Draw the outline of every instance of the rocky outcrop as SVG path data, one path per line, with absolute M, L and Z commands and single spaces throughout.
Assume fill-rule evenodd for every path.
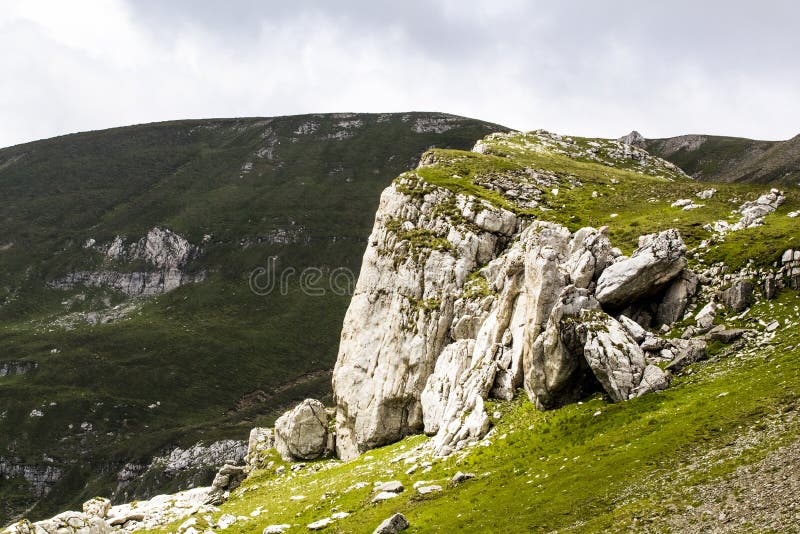
M 2 532 L 4 534 L 107 534 L 115 531 L 104 519 L 79 512 L 67 511 L 47 520 L 34 523 L 24 520 L 12 525 Z
M 615 263 L 604 270 L 597 283 L 596 297 L 603 306 L 619 309 L 658 290 L 676 277 L 687 266 L 686 248 L 677 230 L 671 229 L 654 235 L 642 236 L 639 241 L 639 247 L 630 258 L 624 259 Z
M 38 363 L 33 361 L 7 361 L 5 362 L 0 362 L 0 378 L 8 376 L 23 375 L 28 373 L 38 368 Z
M 25 479 L 30 485 L 36 498 L 46 496 L 55 485 L 61 478 L 63 474 L 63 470 L 59 467 L 51 465 L 45 464 L 32 465 L 23 463 L 20 459 L 5 457 L 0 457 L 0 478 L 9 479 L 20 477 Z
M 670 325 L 681 320 L 691 299 L 696 294 L 699 280 L 696 274 L 690 270 L 686 269 L 669 284 L 657 308 L 656 315 L 656 325 Z
M 49 283 L 52 288 L 67 289 L 80 285 L 91 287 L 104 287 L 118 291 L 128 296 L 151 296 L 171 291 L 184 284 L 201 281 L 205 278 L 204 273 L 190 274 L 184 271 L 187 264 L 199 254 L 200 249 L 178 234 L 169 230 L 156 227 L 150 230 L 147 235 L 132 243 L 127 243 L 123 237 L 118 236 L 109 244 L 105 246 L 95 245 L 93 240 L 89 240 L 84 248 L 90 249 L 103 255 L 103 268 L 90 271 L 76 271 Z M 130 270 L 114 268 L 122 265 L 147 265 L 147 270 Z
M 712 231 L 718 234 L 723 235 L 727 233 L 764 225 L 765 217 L 776 210 L 785 200 L 785 195 L 783 191 L 773 188 L 767 193 L 761 196 L 754 201 L 750 201 L 743 203 L 734 213 L 740 214 L 740 218 L 736 223 L 731 224 L 723 220 L 717 221 L 704 227 L 707 231 Z
M 736 312 L 741 312 L 750 306 L 753 300 L 754 285 L 751 280 L 738 280 L 729 287 L 721 291 L 719 297 L 721 302 L 731 309 Z
M 634 146 L 640 148 L 645 148 L 646 144 L 646 140 L 639 132 L 634 130 L 628 134 L 618 139 L 621 142 L 627 145 Z
M 431 434 L 434 449 L 445 455 L 486 434 L 490 422 L 483 403 L 488 397 L 510 399 L 521 385 L 540 408 L 549 408 L 577 400 L 591 391 L 605 390 L 615 402 L 661 388 L 669 381 L 658 368 L 648 370 L 641 347 L 631 333 L 601 307 L 611 312 L 659 293 L 684 271 L 686 247 L 675 229 L 640 238 L 640 246 L 630 258 L 620 257 L 610 243 L 606 229 L 584 228 L 574 233 L 560 225 L 536 220 L 519 229 L 520 222 L 513 214 L 482 201 L 428 184 L 409 172 L 384 192 L 353 299 L 344 322 L 339 355 L 333 377 L 337 414 L 337 451 L 344 460 L 417 431 Z M 682 314 L 691 291 L 675 289 L 668 305 L 673 315 Z M 437 163 L 423 158 L 423 167 Z
M 316 459 L 326 454 L 330 450 L 328 426 L 329 422 L 325 407 L 321 402 L 313 399 L 306 399 L 294 408 L 284 414 L 276 420 L 274 434 L 275 448 L 284 460 L 288 461 Z

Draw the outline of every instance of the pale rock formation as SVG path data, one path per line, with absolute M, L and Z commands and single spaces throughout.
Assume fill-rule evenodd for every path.
M 677 230 L 671 229 L 660 233 L 639 237 L 639 247 L 631 257 L 615 263 L 604 270 L 597 282 L 596 298 L 604 306 L 611 308 L 620 308 L 629 303 L 653 293 L 677 276 L 686 267 L 687 261 L 685 256 L 686 248 Z
M 328 446 L 328 416 L 324 405 L 319 401 L 312 399 L 307 399 L 282 415 L 275 423 L 275 448 L 284 460 L 288 461 L 316 459 L 326 454 Z
M 102 519 L 106 518 L 111 507 L 111 501 L 108 499 L 100 497 L 96 497 L 85 502 L 82 507 L 83 513 L 90 517 L 98 517 Z
M 658 306 L 655 317 L 657 326 L 663 324 L 670 325 L 678 321 L 682 318 L 691 299 L 696 294 L 698 285 L 698 278 L 696 274 L 690 270 L 686 269 L 669 284 Z
M 621 142 L 627 145 L 634 146 L 640 148 L 644 148 L 646 144 L 646 140 L 639 132 L 634 130 L 628 134 L 618 139 Z
M 405 516 L 399 513 L 396 513 L 382 522 L 373 532 L 373 534 L 397 534 L 402 531 L 408 529 L 410 525 Z

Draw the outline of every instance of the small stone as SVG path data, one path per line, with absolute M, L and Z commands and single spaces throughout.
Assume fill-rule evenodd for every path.
M 459 471 L 452 477 L 451 482 L 454 484 L 458 484 L 469 479 L 475 478 L 476 475 L 473 473 L 464 473 Z
M 261 534 L 282 534 L 292 526 L 288 524 L 276 524 L 274 525 L 270 525 L 264 528 Z
M 382 491 L 374 496 L 372 500 L 373 503 L 380 502 L 394 498 L 398 496 L 398 493 L 390 492 L 386 491 Z
M 427 486 L 420 486 L 417 490 L 418 493 L 423 495 L 431 493 L 436 492 L 442 491 L 442 487 L 438 485 L 431 485 Z
M 321 530 L 331 525 L 335 521 L 329 517 L 311 523 L 306 526 L 310 530 Z
M 396 480 L 383 483 L 377 486 L 374 490 L 381 492 L 388 492 L 399 493 L 404 491 L 404 486 L 400 481 L 396 481 Z
M 397 513 L 382 522 L 373 532 L 373 534 L 396 534 L 406 529 L 410 526 L 406 518 L 401 513 Z
M 332 518 L 336 520 L 343 519 L 351 515 L 347 512 L 336 512 L 331 515 L 331 519 Z

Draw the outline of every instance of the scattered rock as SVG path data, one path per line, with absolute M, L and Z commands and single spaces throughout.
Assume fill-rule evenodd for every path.
M 407 529 L 410 525 L 406 518 L 401 513 L 396 513 L 382 522 L 373 532 L 373 534 L 396 534 Z
M 324 529 L 334 523 L 334 520 L 329 517 L 311 523 L 306 526 L 310 530 L 320 530 Z
M 427 494 L 442 491 L 442 487 L 439 485 L 429 485 L 427 486 L 421 486 L 417 488 L 417 492 L 420 494 Z
M 719 329 L 715 328 L 708 332 L 705 337 L 710 340 L 719 341 L 726 344 L 730 343 L 743 336 L 748 331 L 745 329 L 726 329 L 720 326 Z
M 374 488 L 375 491 L 384 492 L 388 492 L 399 493 L 403 492 L 405 488 L 400 481 L 390 481 L 381 484 Z
M 384 491 L 377 494 L 372 498 L 372 503 L 380 502 L 394 498 L 398 496 L 398 493 Z
M 269 525 L 263 529 L 262 534 L 281 534 L 292 527 L 290 524 L 276 524 L 274 525 Z
M 720 293 L 720 301 L 735 312 L 740 312 L 749 307 L 752 303 L 754 285 L 752 281 L 748 280 L 738 280 L 729 287 Z
M 476 477 L 475 473 L 465 473 L 458 470 L 451 480 L 451 483 L 458 484 L 465 481 Z

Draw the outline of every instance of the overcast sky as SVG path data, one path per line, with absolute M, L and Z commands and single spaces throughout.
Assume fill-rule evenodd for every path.
M 800 1 L 637 1 L 409 0 L 382 2 L 375 0 L 225 0 L 0 0 L 0 147 L 66 133 L 138 123 L 185 118 L 282 115 L 315 112 L 353 111 L 374 112 L 421 110 L 447 112 L 493 121 L 518 129 L 542 128 L 569 134 L 616 137 L 636 128 L 648 137 L 708 133 L 783 140 L 800 133 Z

